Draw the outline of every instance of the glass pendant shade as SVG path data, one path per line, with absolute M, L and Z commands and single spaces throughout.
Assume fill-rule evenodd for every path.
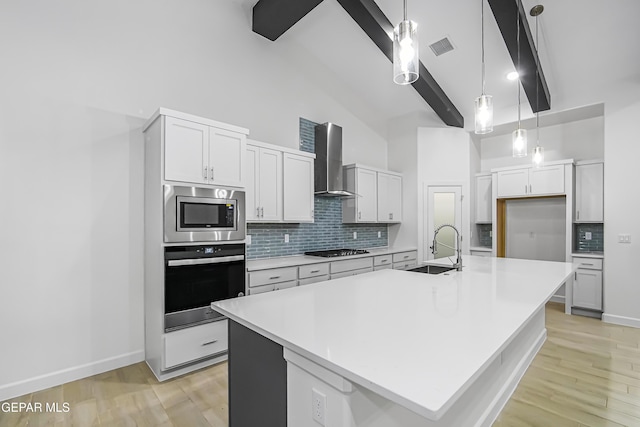
M 528 153 L 527 152 L 527 133 L 526 129 L 519 128 L 514 131 L 512 135 L 513 147 L 513 157 L 526 157 Z
M 404 20 L 394 29 L 393 52 L 393 74 L 395 83 L 401 85 L 406 85 L 414 82 L 418 79 L 419 73 L 419 59 L 418 54 L 419 50 L 417 32 L 417 24 L 409 20 Z
M 544 148 L 538 145 L 534 149 L 532 154 L 532 158 L 533 166 L 537 168 L 539 168 L 543 166 L 544 160 Z
M 483 94 L 475 100 L 475 134 L 485 134 L 493 131 L 493 111 L 492 96 Z

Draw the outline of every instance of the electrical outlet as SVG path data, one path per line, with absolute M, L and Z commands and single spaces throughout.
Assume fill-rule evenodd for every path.
M 285 243 L 289 243 L 289 234 L 284 234 L 284 241 Z
M 589 231 L 585 232 L 585 240 L 592 240 L 592 232 L 587 232 Z
M 489 233 L 489 237 L 492 237 L 492 230 L 490 230 Z
M 631 243 L 631 235 L 629 234 L 619 234 L 618 237 L 618 242 L 621 243 Z
M 314 388 L 312 388 L 312 419 L 320 424 L 320 425 L 325 426 L 326 396 Z
M 353 239 L 357 239 L 357 232 L 353 232 Z
M 245 238 L 246 245 L 251 245 L 251 237 L 253 236 L 249 235 L 246 235 L 246 240 Z
M 381 231 L 378 231 L 377 236 L 379 238 L 381 238 Z

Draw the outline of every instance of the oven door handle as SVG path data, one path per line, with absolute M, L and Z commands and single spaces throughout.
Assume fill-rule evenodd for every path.
M 168 267 L 193 265 L 210 264 L 224 263 L 226 262 L 241 261 L 245 259 L 244 255 L 234 255 L 236 256 L 231 256 L 211 258 L 184 259 L 180 260 L 168 260 Z

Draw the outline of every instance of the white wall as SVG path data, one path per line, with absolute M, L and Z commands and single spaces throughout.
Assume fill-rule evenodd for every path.
M 427 210 L 423 200 L 423 193 L 429 185 L 461 185 L 463 200 L 462 205 L 461 218 L 463 241 L 462 245 L 464 253 L 469 253 L 470 231 L 470 165 L 472 142 L 470 135 L 465 130 L 454 128 L 433 128 L 419 127 L 418 132 L 418 197 L 419 201 L 417 222 L 419 243 L 418 250 L 419 260 L 426 259 L 425 233 L 424 220 L 427 214 Z
M 566 159 L 585 160 L 602 159 L 604 155 L 604 117 L 599 117 L 575 121 L 557 125 L 540 128 L 540 144 L 544 149 L 546 161 L 562 160 Z M 512 140 L 511 134 L 484 137 L 481 141 L 481 170 L 487 172 L 494 168 L 531 164 L 531 156 L 520 158 L 512 158 Z M 536 145 L 536 129 L 528 129 L 528 149 L 530 153 Z
M 605 257 L 604 264 L 604 311 L 603 320 L 616 323 L 627 324 L 640 327 L 640 288 L 638 274 L 635 268 L 640 257 L 640 224 L 638 213 L 640 209 L 640 192 L 638 188 L 638 159 L 640 159 L 640 141 L 638 137 L 638 120 L 640 116 L 640 84 L 638 80 L 629 86 L 629 90 L 612 98 L 605 103 L 605 167 L 604 192 L 605 202 L 604 213 L 605 217 L 604 238 Z M 631 234 L 631 244 L 617 243 L 618 234 Z
M 299 116 L 319 122 L 332 121 L 344 127 L 344 160 L 386 168 L 386 139 L 371 129 L 296 67 L 295 52 L 250 32 L 250 14 L 238 1 L 162 0 L 97 2 L 29 0 L 3 3 L 0 9 L 0 91 L 2 98 L 0 105 L 0 175 L 5 187 L 0 218 L 2 230 L 0 320 L 4 328 L 0 361 L 0 400 L 29 391 L 143 359 L 143 150 L 141 126 L 160 105 L 251 129 L 251 138 L 297 148 Z

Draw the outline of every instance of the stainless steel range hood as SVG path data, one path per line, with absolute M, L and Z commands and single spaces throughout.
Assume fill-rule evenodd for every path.
M 315 195 L 322 196 L 353 196 L 356 195 L 343 189 L 342 150 L 342 128 L 332 123 L 324 123 L 315 127 L 315 151 L 316 155 L 315 164 Z

